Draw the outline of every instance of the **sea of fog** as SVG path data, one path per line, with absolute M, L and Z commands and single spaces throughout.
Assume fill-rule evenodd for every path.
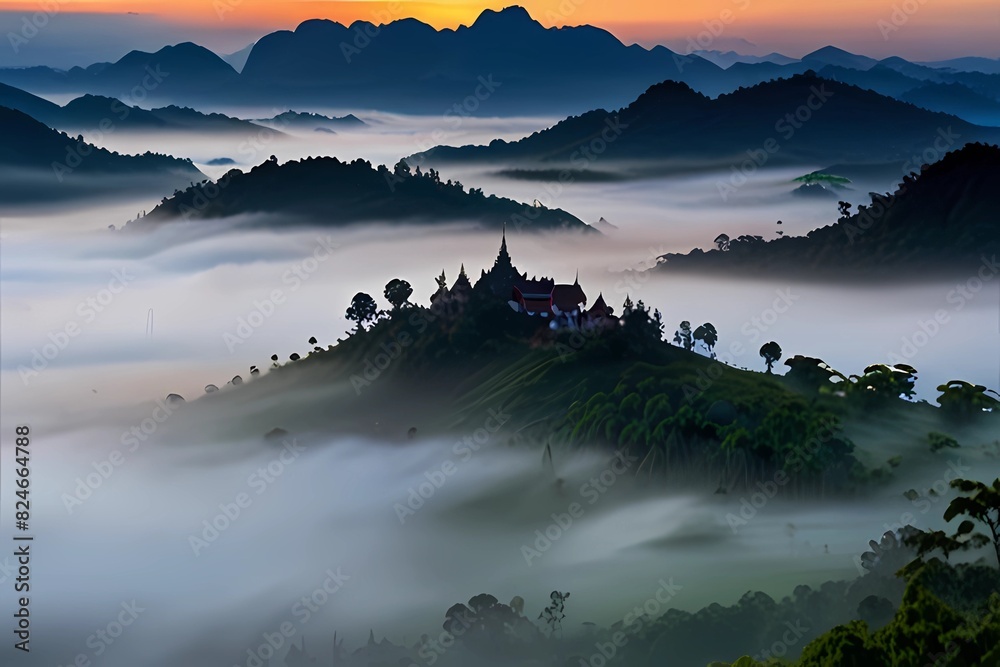
M 572 591 L 565 624 L 612 623 L 654 596 L 663 579 L 680 587 L 670 605 L 693 610 L 712 602 L 733 603 L 749 588 L 784 596 L 798 584 L 855 576 L 857 555 L 914 508 L 899 492 L 944 478 L 949 468 L 927 469 L 864 503 L 811 506 L 774 499 L 735 532 L 725 518 L 739 509 L 739 498 L 689 496 L 669 489 L 639 490 L 622 481 L 594 497 L 582 485 L 613 467 L 602 455 L 557 456 L 555 472 L 567 482 L 558 488 L 543 468 L 539 452 L 506 448 L 502 434 L 464 461 L 451 441 L 419 440 L 404 446 L 372 441 L 303 437 L 292 450 L 234 435 L 243 413 L 232 400 L 213 413 L 190 401 L 255 365 L 266 368 L 271 354 L 304 353 L 310 335 L 329 345 L 351 328 L 343 314 L 354 292 L 367 291 L 380 301 L 384 284 L 396 276 L 412 282 L 415 300 L 425 305 L 442 268 L 452 280 L 463 262 L 473 280 L 495 258 L 499 236 L 455 226 L 415 227 L 368 225 L 336 230 L 194 232 L 175 228 L 138 236 L 110 231 L 160 199 L 153 198 L 4 215 L 0 223 L 0 376 L 4 526 L 12 525 L 13 426 L 28 423 L 32 430 L 32 599 L 39 664 L 70 664 L 80 653 L 105 665 L 245 664 L 247 650 L 286 620 L 322 655 L 336 630 L 350 648 L 364 643 L 370 628 L 399 642 L 439 633 L 445 609 L 478 593 L 525 597 L 527 615 L 536 617 L 552 589 Z M 760 173 L 725 202 L 717 192 L 726 171 L 663 180 L 565 185 L 547 201 L 593 223 L 602 216 L 620 228 L 604 237 L 510 234 L 507 243 L 518 269 L 568 282 L 576 274 L 591 301 L 601 292 L 616 309 L 627 296 L 662 310 L 670 334 L 680 320 L 717 325 L 719 357 L 731 364 L 762 370 L 757 348 L 776 339 L 786 353 L 819 356 L 846 373 L 898 356 L 919 369 L 919 396 L 933 401 L 935 385 L 956 378 L 1000 386 L 997 338 L 1000 281 L 988 282 L 958 301 L 955 281 L 906 285 L 835 285 L 619 273 L 650 266 L 661 253 L 708 246 L 719 232 L 774 235 L 778 219 L 787 234 L 834 222 L 835 204 L 788 198 L 794 173 Z M 245 163 L 231 139 L 107 136 L 101 143 L 114 150 L 161 150 L 204 162 L 230 156 L 244 168 L 274 153 L 281 160 L 324 154 L 390 163 L 421 148 L 443 121 L 360 114 L 379 123 L 360 133 L 275 139 Z M 544 119 L 468 121 L 440 141 L 471 143 L 522 136 L 547 125 Z M 545 183 L 506 180 L 480 168 L 441 171 L 471 186 L 529 201 L 546 195 Z M 401 518 L 398 506 L 448 460 L 458 469 L 418 510 Z M 173 391 L 187 398 L 144 442 L 124 435 L 158 412 L 155 402 Z M 575 501 L 584 511 L 536 557 L 524 552 Z M 133 603 L 134 622 L 111 644 L 91 638 Z M 251 500 L 210 542 L 204 530 L 242 494 Z M 306 620 L 296 603 L 324 586 L 337 589 Z M 13 558 L 0 554 L 0 583 L 10 586 Z M 934 525 L 935 511 L 917 515 L 918 526 Z M 241 322 L 253 321 L 249 337 L 240 333 Z

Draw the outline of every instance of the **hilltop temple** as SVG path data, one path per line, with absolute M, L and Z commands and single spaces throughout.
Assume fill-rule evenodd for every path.
M 483 271 L 475 289 L 488 288 L 497 298 L 508 297 L 508 305 L 516 312 L 548 321 L 550 329 L 587 329 L 617 325 L 617 320 L 613 315 L 613 311 L 600 294 L 590 309 L 586 309 L 588 298 L 579 283 L 578 275 L 573 284 L 556 284 L 552 278 L 528 278 L 527 273 L 519 273 L 513 263 L 507 248 L 504 228 L 498 255 L 490 271 Z

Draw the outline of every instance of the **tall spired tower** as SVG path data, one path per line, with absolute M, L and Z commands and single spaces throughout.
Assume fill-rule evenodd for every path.
M 509 298 L 514 283 L 519 274 L 514 266 L 506 245 L 505 230 L 505 224 L 502 234 L 501 245 L 493 266 L 488 272 L 483 272 L 477 285 L 482 284 L 489 288 L 494 295 Z

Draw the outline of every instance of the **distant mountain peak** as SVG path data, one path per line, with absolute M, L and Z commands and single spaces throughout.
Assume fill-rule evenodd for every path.
M 801 62 L 808 62 L 812 61 L 854 69 L 866 70 L 877 64 L 878 61 L 869 57 L 852 53 L 838 47 L 828 45 L 807 54 L 801 58 Z
M 509 29 L 530 26 L 542 27 L 529 13 L 523 6 L 513 5 L 499 11 L 488 9 L 483 10 L 471 27 L 476 28 L 482 28 L 486 27 L 493 28 Z

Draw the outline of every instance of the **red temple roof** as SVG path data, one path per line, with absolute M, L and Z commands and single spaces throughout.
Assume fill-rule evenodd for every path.
M 553 287 L 551 294 L 551 301 L 554 307 L 563 312 L 570 312 L 581 307 L 581 304 L 586 304 L 587 299 L 585 294 L 579 284 L 577 283 L 571 285 L 557 285 Z

